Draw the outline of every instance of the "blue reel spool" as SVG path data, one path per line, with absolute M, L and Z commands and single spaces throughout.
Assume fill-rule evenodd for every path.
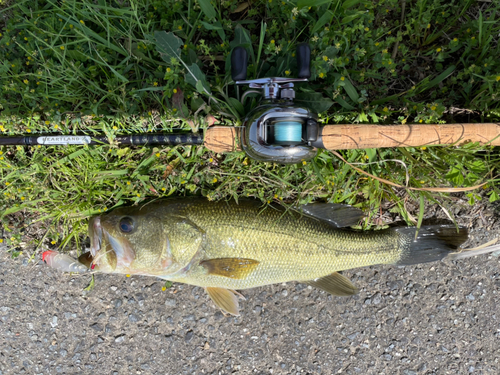
M 295 121 L 281 121 L 273 124 L 274 130 L 274 143 L 280 145 L 294 145 L 302 143 L 302 130 L 303 126 L 301 122 Z

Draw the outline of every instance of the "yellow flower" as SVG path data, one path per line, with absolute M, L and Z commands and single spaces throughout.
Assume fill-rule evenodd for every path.
M 60 46 L 60 49 L 63 50 L 66 48 L 64 46 Z
M 427 26 L 427 28 L 430 28 L 431 26 L 430 22 Z
M 27 84 L 29 83 L 28 79 L 23 80 L 24 83 Z
M 160 289 L 163 291 L 167 290 L 166 289 L 166 287 L 164 286 Z
M 308 164 L 307 163 L 304 159 L 302 162 L 302 163 L 304 166 Z
M 424 146 L 420 148 L 422 149 L 420 150 L 426 150 L 426 147 Z
M 41 83 L 37 81 L 36 84 L 39 85 Z
M 173 93 L 176 94 L 177 93 L 177 89 L 173 89 Z
M 287 76 L 290 75 L 290 71 L 288 70 L 286 70 L 285 73 Z
M 496 81 L 500 81 L 500 75 L 498 76 L 496 76 Z
M 212 181 L 212 183 L 216 183 L 218 181 L 217 178 L 214 177 Z
M 271 44 L 275 44 L 275 40 L 271 40 Z
M 160 153 L 159 152 L 155 154 L 157 156 L 155 157 L 160 157 Z
M 155 87 L 158 86 L 158 82 L 154 82 L 153 84 Z
M 458 38 L 454 38 L 453 40 L 454 42 L 458 42 Z
M 84 25 L 86 23 L 82 20 L 79 21 L 79 22 Z
M 328 57 L 327 56 L 323 56 L 323 59 L 324 61 L 328 61 Z
M 25 197 L 21 197 L 21 200 L 25 200 Z
M 324 73 L 320 73 L 319 76 L 320 78 L 324 78 L 325 76 L 325 74 Z
M 181 30 L 182 30 L 182 26 L 178 26 L 178 29 Z
M 58 124 L 54 125 L 54 129 L 58 129 L 58 125 L 56 125 Z
M 119 128 L 117 126 L 113 126 L 113 130 L 117 130 Z
M 55 245 L 56 243 L 56 241 L 54 240 L 50 242 L 52 243 L 50 244 Z
M 346 80 L 344 79 L 346 78 L 342 76 L 340 79 L 342 81 Z
M 47 125 L 51 124 L 50 123 L 50 121 L 46 120 L 45 123 Z
M 379 46 L 380 43 L 378 42 L 374 44 L 376 45 L 374 46 Z
M 3 243 L 3 239 L 0 239 L 0 243 Z
M 475 38 L 476 37 L 472 37 L 471 40 L 474 40 Z
M 166 191 L 166 188 L 164 187 L 160 190 L 165 191 Z
M 369 32 L 367 31 L 371 30 L 367 27 L 365 29 L 365 31 Z
M 167 72 L 171 72 L 171 68 L 168 67 L 166 70 Z
M 31 133 L 31 129 L 26 129 L 26 132 Z
M 435 106 L 431 106 L 431 110 L 435 111 L 437 107 Z
M 388 112 L 389 111 L 388 107 L 384 107 L 383 110 L 384 112 Z
M 441 48 L 437 48 L 436 50 L 437 52 L 441 52 L 442 49 Z
M 126 277 L 131 277 L 131 275 L 130 274 L 126 274 Z
M 131 185 L 131 182 L 129 181 L 127 181 L 127 185 Z
M 148 115 L 151 116 L 152 114 L 152 112 L 150 111 L 148 111 Z
M 139 193 L 135 194 L 138 196 L 136 197 L 141 197 L 141 194 Z

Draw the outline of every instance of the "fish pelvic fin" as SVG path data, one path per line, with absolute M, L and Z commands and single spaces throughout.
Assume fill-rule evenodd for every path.
M 404 236 L 402 240 L 409 245 L 402 251 L 400 259 L 395 263 L 398 265 L 411 265 L 441 260 L 442 259 L 458 249 L 468 238 L 468 229 L 461 227 L 458 228 L 452 225 L 435 225 L 431 226 L 423 226 L 418 230 L 418 234 L 416 238 L 417 228 L 412 227 L 392 229 Z
M 206 287 L 205 289 L 210 297 L 217 307 L 219 307 L 222 311 L 230 314 L 235 316 L 239 316 L 239 307 L 237 293 L 233 290 L 217 287 Z
M 200 262 L 200 265 L 204 267 L 210 275 L 222 276 L 234 279 L 244 279 L 248 277 L 254 270 L 260 262 L 252 259 L 240 258 L 219 258 L 217 259 L 213 259 L 207 260 Z
M 313 286 L 333 295 L 338 296 L 348 296 L 356 294 L 360 291 L 353 285 L 349 279 L 342 275 L 337 272 L 331 274 L 317 279 L 304 282 L 305 284 Z

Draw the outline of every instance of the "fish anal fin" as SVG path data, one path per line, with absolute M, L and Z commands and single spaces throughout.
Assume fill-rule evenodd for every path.
M 329 203 L 311 203 L 309 204 L 301 205 L 299 208 L 304 215 L 315 218 L 328 223 L 334 227 L 339 228 L 354 226 L 364 217 L 363 211 L 350 205 Z
M 206 287 L 205 289 L 210 297 L 217 307 L 218 307 L 223 311 L 232 315 L 239 316 L 239 309 L 238 298 L 236 294 L 233 290 L 217 287 Z
M 349 279 L 342 275 L 337 272 L 331 274 L 314 280 L 306 281 L 305 283 L 325 291 L 333 295 L 340 296 L 348 296 L 352 295 L 357 294 L 359 290 L 353 285 Z
M 252 273 L 259 263 L 258 261 L 250 259 L 242 258 L 220 258 L 216 259 L 204 260 L 199 264 L 204 267 L 210 275 L 214 275 L 226 277 L 234 279 L 244 279 Z

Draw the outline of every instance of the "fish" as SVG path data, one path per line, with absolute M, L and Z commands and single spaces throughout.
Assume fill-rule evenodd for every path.
M 349 296 L 357 293 L 359 289 L 338 271 L 380 264 L 409 265 L 440 260 L 457 249 L 468 237 L 467 229 L 450 225 L 423 226 L 419 229 L 404 226 L 374 231 L 363 231 L 351 229 L 365 216 L 362 210 L 348 205 L 329 203 L 313 203 L 290 209 L 272 205 L 262 206 L 260 201 L 245 199 L 215 202 L 200 198 L 178 198 L 155 201 L 138 206 L 120 207 L 89 220 L 90 253 L 79 258 L 86 259 L 90 268 L 97 272 L 152 276 L 173 282 L 178 282 L 203 287 L 217 307 L 228 314 L 239 315 L 238 291 L 271 284 L 295 281 L 302 282 L 338 296 Z

